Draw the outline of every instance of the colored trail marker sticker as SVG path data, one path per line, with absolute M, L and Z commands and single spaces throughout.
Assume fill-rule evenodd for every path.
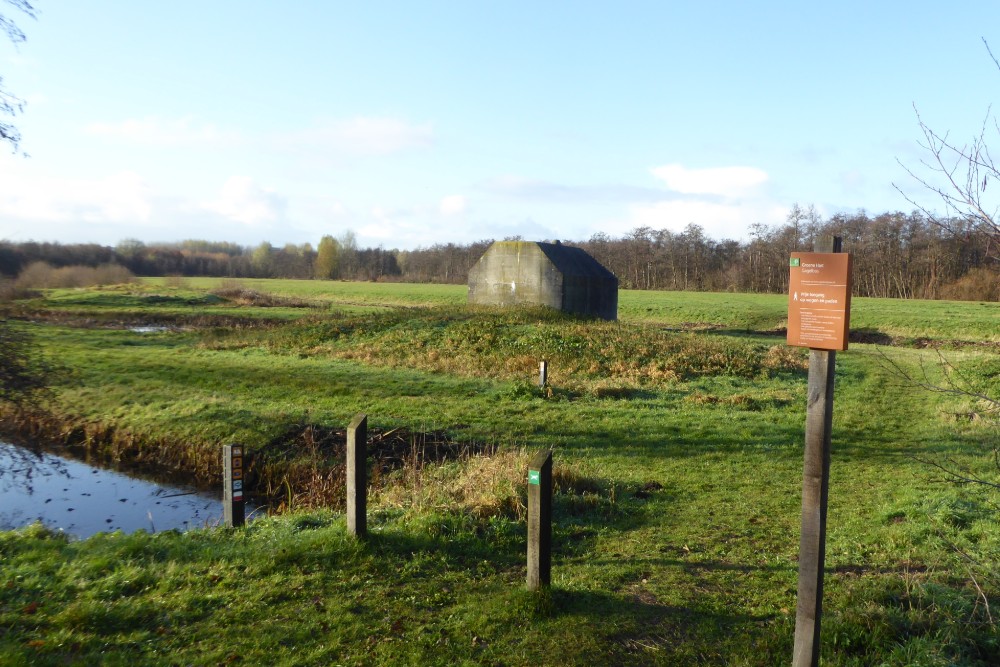
M 536 470 L 529 470 L 528 483 L 532 485 L 540 485 L 540 471 Z
M 243 447 L 236 445 L 223 445 L 223 496 L 224 524 L 231 527 L 244 525 L 245 520 L 244 491 Z

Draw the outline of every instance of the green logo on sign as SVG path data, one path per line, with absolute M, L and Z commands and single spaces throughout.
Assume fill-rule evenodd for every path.
M 534 470 L 529 470 L 528 483 L 532 485 L 540 485 L 540 471 Z
M 791 258 L 790 261 L 790 267 L 799 267 L 800 265 L 800 258 Z

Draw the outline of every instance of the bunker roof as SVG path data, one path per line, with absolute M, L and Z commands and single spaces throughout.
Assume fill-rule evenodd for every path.
M 568 276 L 594 278 L 611 281 L 617 284 L 617 277 L 581 248 L 564 245 L 560 243 L 534 242 L 559 272 Z

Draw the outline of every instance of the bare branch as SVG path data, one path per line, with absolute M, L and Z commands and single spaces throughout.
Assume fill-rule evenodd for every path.
M 922 359 L 919 364 L 921 371 L 919 378 L 886 354 L 882 348 L 877 348 L 878 353 L 882 359 L 891 369 L 896 376 L 909 384 L 932 392 L 960 396 L 982 402 L 986 407 L 987 412 L 1000 414 L 1000 400 L 992 397 L 975 388 L 974 383 L 957 369 L 941 352 L 937 351 L 940 366 L 944 376 L 944 384 L 939 383 L 931 380 Z
M 948 459 L 948 463 L 956 467 L 950 468 L 933 460 L 912 455 L 912 459 L 922 464 L 930 466 L 939 470 L 947 476 L 946 481 L 962 485 L 969 484 L 979 485 L 1000 490 L 1000 483 L 984 479 L 973 474 L 967 470 L 962 469 L 955 461 Z
M 990 56 L 998 70 L 1000 70 L 1000 63 L 994 55 L 985 37 L 981 37 L 982 40 Z

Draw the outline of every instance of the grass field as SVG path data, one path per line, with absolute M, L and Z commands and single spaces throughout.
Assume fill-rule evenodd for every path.
M 0 535 L 0 655 L 13 664 L 202 664 L 779 665 L 790 660 L 794 624 L 806 377 L 801 353 L 770 333 L 784 325 L 784 296 L 621 291 L 619 324 L 585 322 L 541 311 L 517 313 L 465 309 L 463 286 L 244 280 L 242 287 L 268 297 L 239 302 L 224 295 L 222 280 L 187 279 L 94 290 L 59 290 L 15 307 L 41 342 L 68 370 L 39 425 L 123 458 L 167 461 L 193 475 L 217 477 L 219 444 L 240 441 L 261 457 L 281 445 L 265 479 L 293 511 L 255 522 L 245 529 L 101 536 L 72 542 L 36 527 Z M 964 397 L 923 392 L 900 380 L 884 357 L 941 381 L 940 354 L 977 390 L 1000 395 L 1000 304 L 855 300 L 851 328 L 895 345 L 853 344 L 838 359 L 823 634 L 824 665 L 988 665 L 1000 662 L 995 599 L 1000 590 L 997 494 L 987 486 L 949 484 L 935 463 L 998 481 L 992 453 L 1000 444 L 996 425 L 963 416 L 980 408 Z M 368 543 L 353 542 L 337 509 L 321 506 L 335 456 L 292 435 L 343 427 L 358 410 L 377 428 L 439 433 L 486 452 L 423 462 L 413 458 L 384 473 L 371 492 Z M 541 596 L 524 592 L 526 456 L 540 447 L 553 447 L 556 465 L 553 588 Z M 550 392 L 534 387 L 538 359 L 550 360 Z M 143 334 L 128 328 L 146 321 L 168 328 Z M 923 339 L 947 343 L 941 353 Z

